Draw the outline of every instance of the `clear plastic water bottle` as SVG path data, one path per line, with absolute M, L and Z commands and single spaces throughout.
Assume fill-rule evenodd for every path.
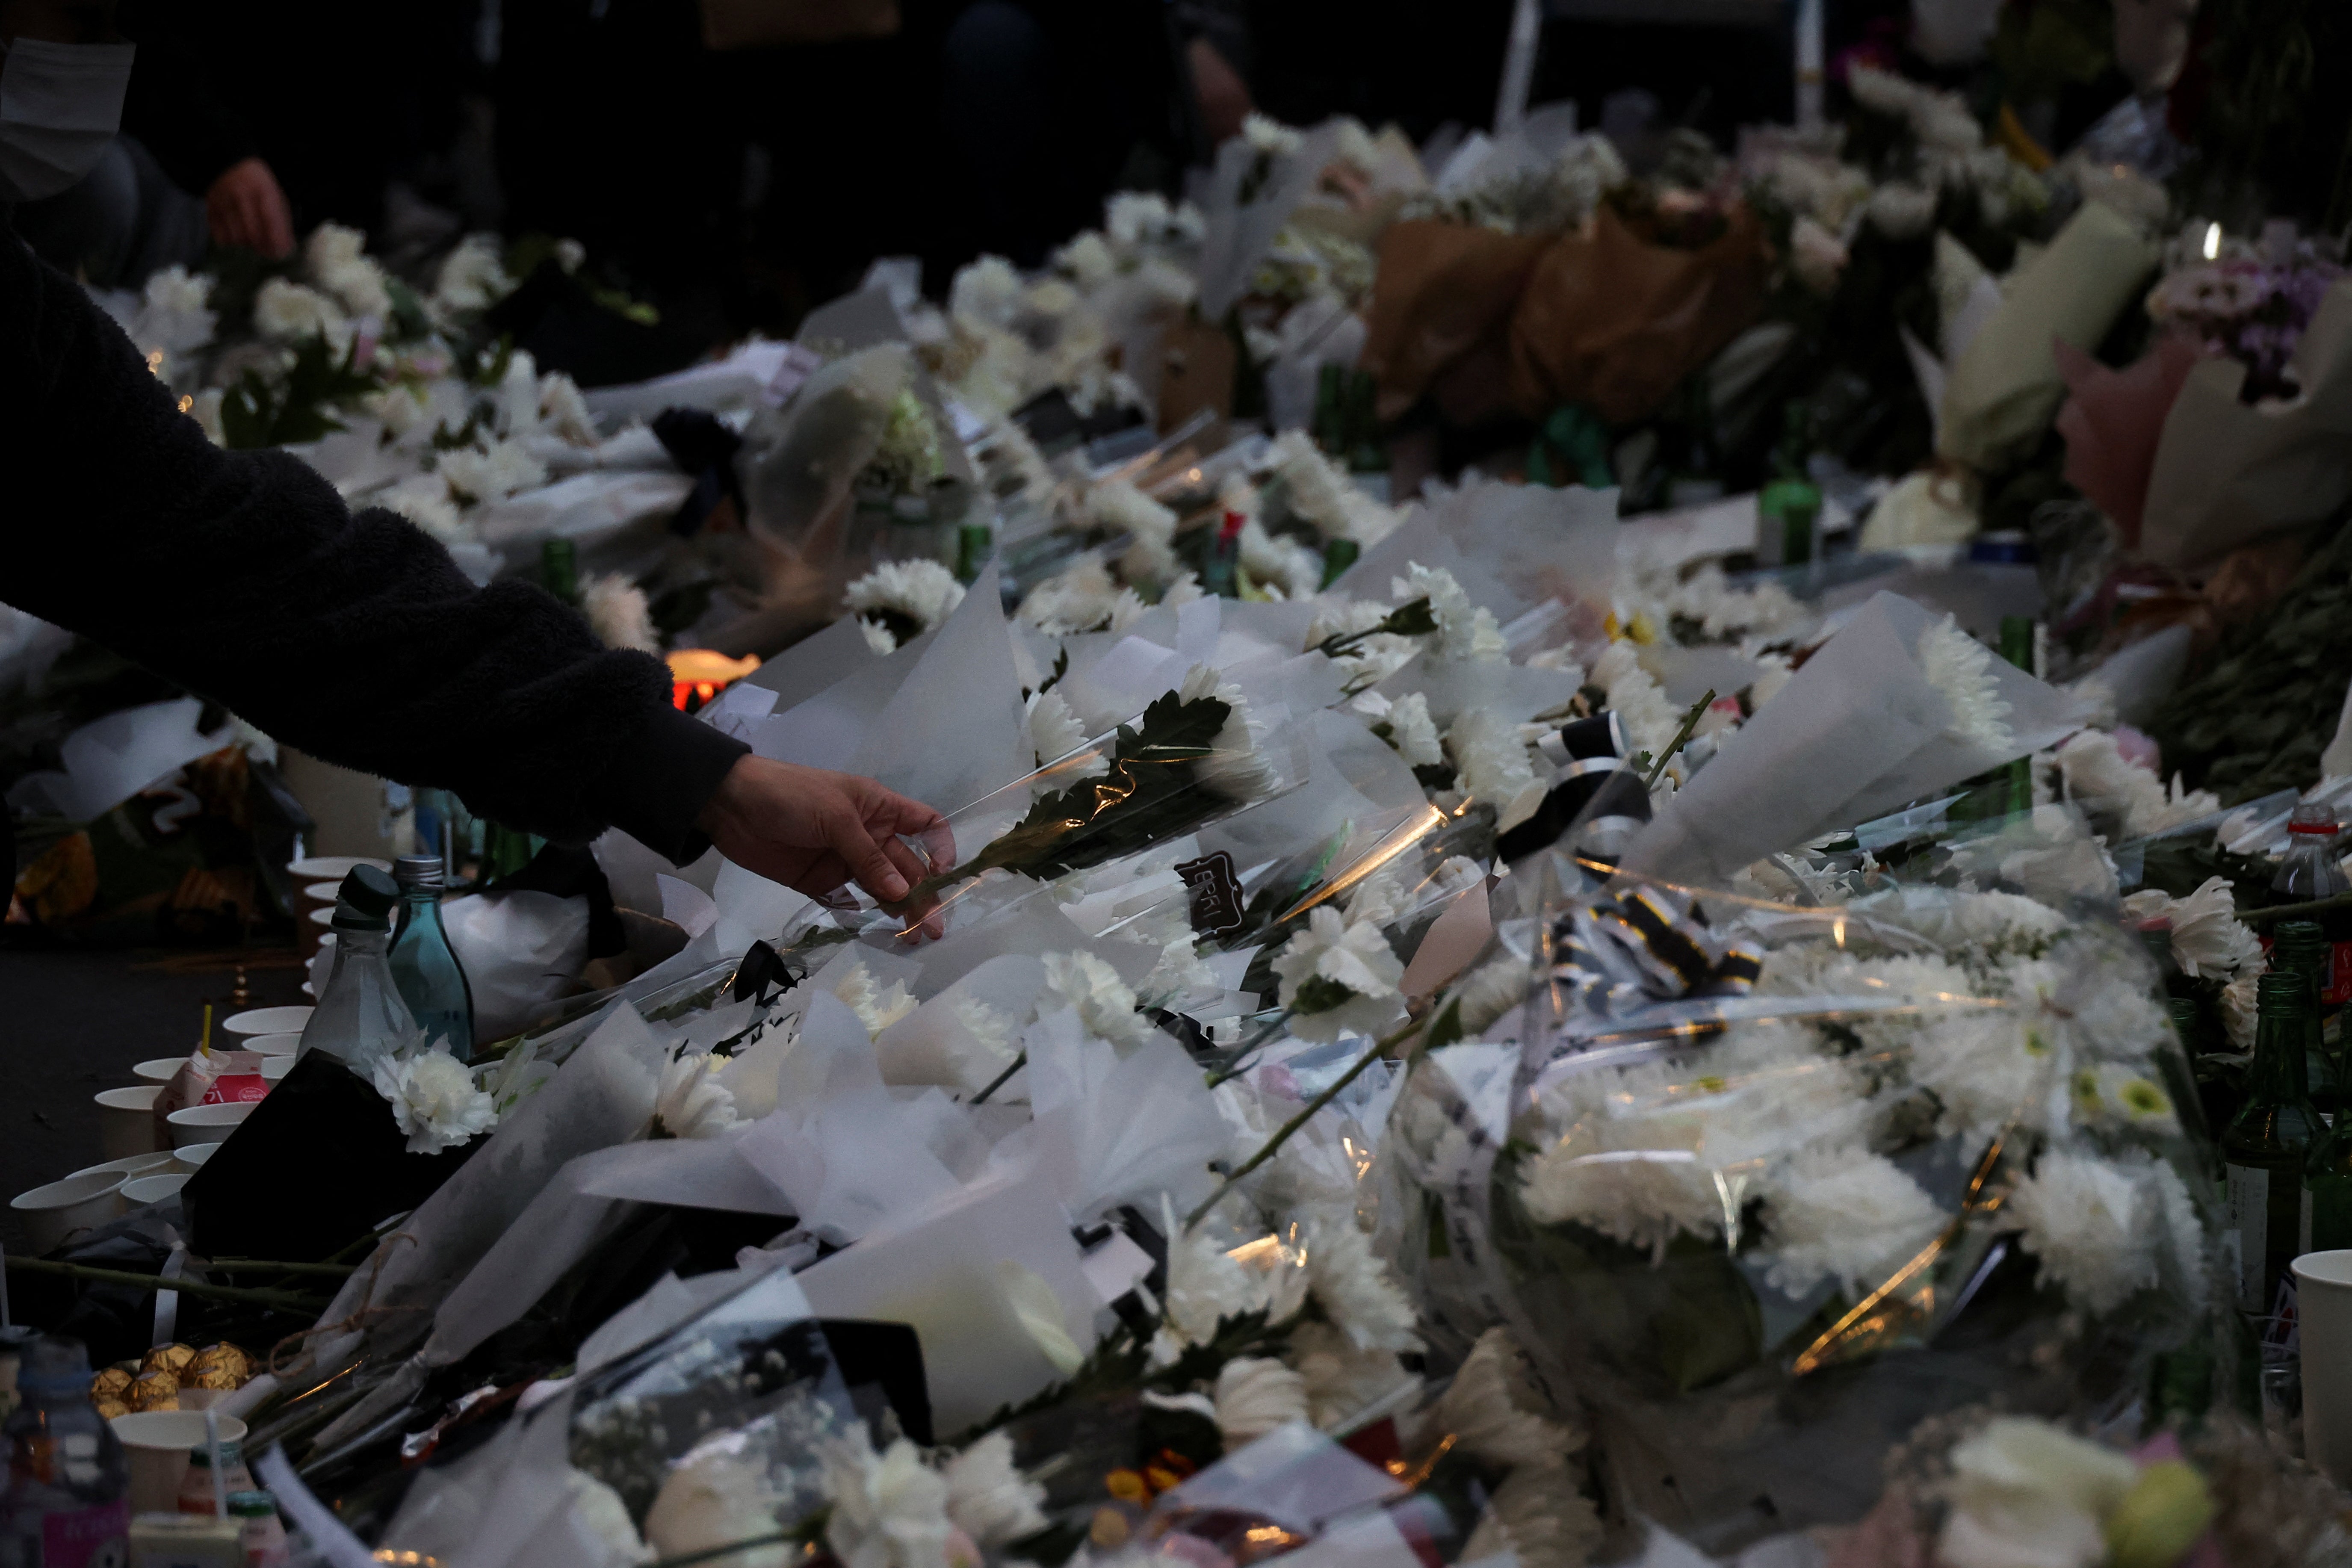
M 331 925 L 336 938 L 333 964 L 298 1047 L 298 1058 L 315 1049 L 326 1052 L 365 1079 L 378 1059 L 404 1048 L 415 1037 L 417 1023 L 397 987 L 389 962 L 393 914 L 401 895 L 392 878 L 373 867 L 361 866 L 348 874 L 341 884 Z
M 81 1341 L 45 1336 L 26 1348 L 17 1381 L 22 1402 L 1 1431 L 9 1454 L 5 1492 L 0 1494 L 0 1568 L 119 1568 L 128 1553 L 129 1513 L 127 1464 L 121 1445 L 88 1397 L 91 1375 L 87 1351 Z
M 396 987 L 428 1044 L 446 1038 L 452 1054 L 463 1061 L 473 1047 L 473 1006 L 468 980 L 447 938 L 439 906 L 445 876 L 441 860 L 435 856 L 405 856 L 396 862 L 395 875 L 401 893 L 400 914 L 388 955 Z

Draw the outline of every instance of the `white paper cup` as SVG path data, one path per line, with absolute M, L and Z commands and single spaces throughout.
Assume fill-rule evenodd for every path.
M 2308 1253 L 2293 1260 L 2301 1350 L 2305 1456 L 2309 1462 L 2340 1485 L 2352 1484 L 2352 1249 Z
M 163 1086 L 160 1084 L 143 1084 L 139 1086 L 102 1090 L 94 1097 L 100 1108 L 100 1142 L 102 1154 L 109 1160 L 158 1152 L 163 1143 L 152 1111 Z
M 219 1142 L 190 1144 L 174 1150 L 170 1157 L 173 1163 L 168 1169 L 179 1173 L 192 1174 L 221 1146 Z M 143 1173 L 159 1174 L 163 1172 L 152 1172 Z
M 30 1252 L 38 1255 L 53 1250 L 75 1233 L 107 1223 L 120 1213 L 118 1194 L 125 1178 L 119 1173 L 102 1172 L 73 1176 L 30 1190 L 12 1199 L 11 1206 L 24 1227 Z
M 301 1034 L 297 1032 L 244 1037 L 238 1038 L 235 1048 L 253 1051 L 264 1056 L 292 1058 L 299 1049 Z
M 191 1172 L 175 1171 L 166 1173 L 137 1177 L 124 1183 L 121 1190 L 121 1196 L 127 1208 L 136 1208 L 161 1202 L 176 1194 L 190 1178 Z
M 294 1056 L 270 1056 L 263 1061 L 260 1068 L 260 1075 L 267 1083 L 273 1085 L 281 1080 L 291 1071 L 295 1064 Z
M 130 1512 L 176 1512 L 179 1492 L 190 1464 L 192 1449 L 207 1441 L 205 1413 L 194 1410 L 132 1413 L 111 1418 L 110 1426 L 125 1451 L 129 1473 Z M 218 1437 L 224 1443 L 244 1440 L 248 1427 L 241 1418 L 216 1416 Z
M 249 1115 L 257 1100 L 234 1103 L 197 1105 L 172 1112 L 166 1117 L 174 1150 L 199 1143 L 217 1143 L 223 1141 Z
M 143 1082 L 161 1085 L 168 1083 L 186 1059 L 184 1056 L 148 1059 L 135 1064 L 133 1069 L 134 1076 Z
M 230 1016 L 220 1026 L 225 1032 L 235 1036 L 267 1036 L 289 1032 L 299 1033 L 305 1027 L 313 1010 L 310 1005 L 297 1005 L 251 1009 Z
M 152 1174 L 175 1168 L 175 1156 L 168 1152 L 156 1152 L 109 1161 L 76 1171 L 64 1179 L 102 1173 L 111 1173 L 125 1181 L 140 1175 Z

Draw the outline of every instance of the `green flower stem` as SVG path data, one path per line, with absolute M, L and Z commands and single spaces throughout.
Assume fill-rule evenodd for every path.
M 1199 1222 L 1242 1181 L 1267 1162 L 1289 1139 L 1375 1061 L 1423 1027 L 1423 1020 L 1412 1021 L 1376 1042 L 1332 1083 L 1308 1101 L 1301 1110 L 1283 1124 L 1265 1145 L 1227 1176 L 1215 1192 L 1187 1216 L 1183 1227 L 1188 1231 Z
M 1697 722 L 1716 697 L 1716 691 L 1710 688 L 1686 712 L 1672 743 L 1654 763 L 1643 781 L 1644 789 L 1654 788 L 1672 759 L 1689 741 Z
M 976 1105 L 986 1101 L 1013 1076 L 1027 1062 L 1027 1055 L 1025 1049 L 1018 1052 L 1013 1062 L 992 1080 L 976 1094 L 969 1103 Z
M 134 1285 L 152 1291 L 167 1289 L 287 1310 L 314 1312 L 319 1310 L 319 1300 L 285 1290 L 216 1285 L 206 1281 L 163 1277 L 46 1259 L 8 1257 L 5 1265 L 11 1270 L 51 1274 L 94 1282 Z

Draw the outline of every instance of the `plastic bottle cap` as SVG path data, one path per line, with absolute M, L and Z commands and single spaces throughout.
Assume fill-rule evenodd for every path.
M 2338 825 L 2332 808 L 2321 804 L 2310 803 L 2296 805 L 2291 816 L 2288 826 L 2291 834 L 2324 835 L 2333 837 L 2338 831 Z
M 338 929 L 356 931 L 389 930 L 389 912 L 400 902 L 399 886 L 384 872 L 372 866 L 361 866 L 349 872 L 339 888 L 337 907 L 331 924 Z
M 226 1499 L 229 1516 L 235 1517 L 268 1517 L 276 1515 L 277 1504 L 273 1493 L 265 1489 L 232 1491 Z

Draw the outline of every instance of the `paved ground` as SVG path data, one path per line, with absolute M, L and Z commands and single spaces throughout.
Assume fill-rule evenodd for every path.
M 192 1049 L 199 1034 L 204 1002 L 225 1003 L 235 983 L 235 955 L 173 952 L 33 951 L 0 949 L 0 1200 L 99 1162 L 97 1091 L 134 1083 L 133 1063 Z M 299 1003 L 301 975 L 289 952 L 258 955 L 247 970 L 252 1006 Z M 12 1215 L 0 1207 L 0 1243 L 15 1247 L 23 1238 Z M 282 967 L 262 967 L 276 958 Z

